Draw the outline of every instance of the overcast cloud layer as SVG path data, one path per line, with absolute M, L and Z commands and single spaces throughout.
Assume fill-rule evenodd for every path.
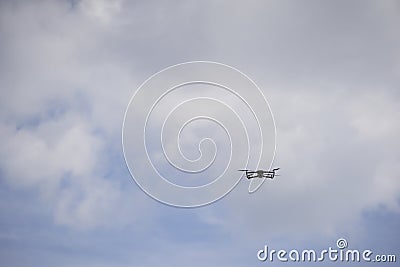
M 256 252 L 266 244 L 277 248 L 326 248 L 334 245 L 338 237 L 346 237 L 351 248 L 368 248 L 378 253 L 399 254 L 400 192 L 400 123 L 400 1 L 246 1 L 168 1 L 49 1 L 1 1 L 0 7 L 0 258 L 4 266 L 257 266 Z M 243 180 L 229 195 L 216 203 L 199 209 L 177 209 L 158 203 L 142 192 L 132 180 L 124 162 L 121 143 L 121 128 L 125 109 L 133 93 L 149 76 L 166 67 L 191 60 L 211 60 L 234 66 L 251 77 L 267 97 L 275 116 L 277 131 L 277 150 L 275 165 L 282 168 L 280 177 L 266 182 L 256 194 L 247 194 L 248 181 Z M 194 129 L 187 136 L 198 136 L 209 129 Z

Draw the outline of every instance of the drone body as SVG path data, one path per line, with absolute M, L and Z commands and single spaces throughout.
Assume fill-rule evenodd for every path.
M 246 170 L 240 170 L 238 171 L 242 171 L 246 172 L 246 175 L 247 179 L 260 178 L 265 178 L 274 179 L 275 176 L 279 176 L 275 174 L 276 171 L 280 169 L 281 168 L 274 168 L 274 169 L 267 171 L 263 170 L 259 170 L 253 171 L 245 169 Z

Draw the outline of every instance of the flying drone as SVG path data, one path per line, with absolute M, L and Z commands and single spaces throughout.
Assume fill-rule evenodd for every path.
M 274 168 L 274 169 L 266 171 L 264 170 L 259 170 L 253 171 L 245 169 L 239 170 L 237 171 L 244 171 L 246 174 L 247 179 L 260 178 L 265 178 L 274 179 L 275 176 L 280 176 L 275 173 L 275 172 L 281 168 Z

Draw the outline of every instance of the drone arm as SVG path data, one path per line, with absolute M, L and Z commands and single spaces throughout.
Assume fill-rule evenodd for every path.
M 247 174 L 247 178 L 250 179 L 257 177 L 257 174 L 254 172 L 250 172 Z
M 267 178 L 272 179 L 274 178 L 275 174 L 271 172 L 266 172 L 265 174 L 264 172 L 263 178 Z

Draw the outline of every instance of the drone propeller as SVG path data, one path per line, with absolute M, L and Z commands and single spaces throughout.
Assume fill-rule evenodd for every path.
M 250 171 L 247 169 L 239 169 L 241 170 L 237 170 L 240 171 Z
M 279 166 L 278 168 L 274 168 L 273 171 L 276 171 L 280 169 Z

